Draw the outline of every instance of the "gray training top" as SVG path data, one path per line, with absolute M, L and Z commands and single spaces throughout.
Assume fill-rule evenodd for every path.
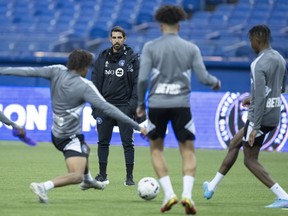
M 258 56 L 251 64 L 251 104 L 249 108 L 248 116 L 248 120 L 254 123 L 253 129 L 258 130 L 261 126 L 267 126 L 274 127 L 278 125 L 280 119 L 281 97 L 280 99 L 281 93 L 285 91 L 286 67 L 286 62 L 284 58 L 276 51 L 271 48 L 260 51 Z
M 148 87 L 148 80 L 150 80 L 148 106 L 154 108 L 190 107 L 190 102 L 189 98 L 191 90 L 191 78 L 192 70 L 195 72 L 199 80 L 205 85 L 214 86 L 218 82 L 217 78 L 209 74 L 206 69 L 198 46 L 181 38 L 178 34 L 165 34 L 161 37 L 146 43 L 143 48 L 142 51 L 138 81 L 138 106 L 145 106 L 144 98 Z
M 86 102 L 89 102 L 92 106 L 97 108 L 110 117 L 123 122 L 137 130 L 140 130 L 139 125 L 115 107 L 107 102 L 102 96 L 92 82 L 82 77 L 74 71 L 69 71 L 64 65 L 51 65 L 53 66 L 41 67 L 16 67 L 0 68 L 0 74 L 7 75 L 29 76 L 34 77 L 41 77 L 50 80 L 50 88 L 52 101 L 53 115 L 53 124 L 52 131 L 53 135 L 60 138 L 69 137 L 72 135 L 81 133 L 80 117 Z

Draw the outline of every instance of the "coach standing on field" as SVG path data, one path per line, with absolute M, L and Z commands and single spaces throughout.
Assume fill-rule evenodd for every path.
M 112 47 L 106 49 L 100 53 L 98 58 L 95 63 L 95 66 L 92 72 L 92 81 L 106 100 L 117 107 L 123 112 L 131 118 L 134 118 L 137 105 L 137 91 L 136 93 L 139 67 L 139 57 L 130 47 L 125 44 L 126 36 L 124 29 L 116 25 L 110 32 L 110 40 Z M 127 186 L 135 185 L 133 179 L 134 157 L 134 149 L 133 130 L 122 123 L 113 119 L 102 113 L 97 109 L 93 107 L 93 118 L 97 121 L 98 141 L 99 174 L 96 176 L 96 180 L 109 184 L 109 180 L 107 178 L 107 167 L 109 151 L 109 147 L 113 131 L 113 127 L 117 125 L 119 127 L 121 139 L 124 150 L 126 169 L 126 179 L 123 184 Z

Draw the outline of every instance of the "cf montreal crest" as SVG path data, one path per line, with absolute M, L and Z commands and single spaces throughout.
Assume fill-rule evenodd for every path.
M 248 109 L 242 106 L 243 99 L 249 96 L 249 93 L 239 94 L 241 93 L 233 93 L 227 92 L 223 97 L 220 102 L 217 108 L 215 120 L 215 124 L 216 132 L 218 139 L 220 143 L 223 148 L 227 148 L 229 146 L 230 142 L 233 137 L 244 125 L 247 119 L 248 115 Z M 283 96 L 281 96 L 282 105 L 281 106 L 281 118 L 278 126 L 266 136 L 265 140 L 263 144 L 262 149 L 271 150 L 281 151 L 286 142 L 288 137 L 287 128 L 287 113 L 288 109 L 287 102 Z

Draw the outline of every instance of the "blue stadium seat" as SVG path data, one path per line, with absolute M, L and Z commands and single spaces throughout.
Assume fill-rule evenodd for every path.
M 267 24 L 267 18 L 265 17 L 249 17 L 251 18 L 247 19 L 247 24 L 248 26 L 252 26 L 262 24 Z
M 140 24 L 153 22 L 154 20 L 152 13 L 142 12 L 140 12 L 137 16 L 135 20 L 135 24 L 138 25 Z
M 191 26 L 202 28 L 206 28 L 209 23 L 210 18 L 211 16 L 211 12 L 202 11 L 198 11 L 196 12 L 195 12 L 191 19 Z
M 126 30 L 131 30 L 133 26 L 133 24 L 131 20 L 132 19 L 118 19 L 114 22 L 114 26 L 120 26 Z
M 9 40 L 0 40 L 0 53 L 1 53 L 5 52 L 6 54 L 11 52 L 14 48 L 15 44 L 14 42 L 10 42 Z
M 143 35 L 145 35 L 146 40 L 154 39 L 161 36 L 162 34 L 162 33 L 159 28 L 160 27 L 154 26 L 149 28 L 148 28 Z
M 32 53 L 34 48 L 31 44 L 31 41 L 29 40 L 23 39 L 15 42 L 14 51 L 18 53 L 19 54 L 23 55 L 24 54 L 28 55 Z
M 155 10 L 162 4 L 180 4 L 192 16 L 189 20 L 180 23 L 181 29 L 179 33 L 183 38 L 198 42 L 203 48 L 203 54 L 207 55 L 238 56 L 251 56 L 250 49 L 241 45 L 241 40 L 247 41 L 247 32 L 252 25 L 265 23 L 272 29 L 272 36 L 273 46 L 279 48 L 283 56 L 287 56 L 287 48 L 278 44 L 288 44 L 287 39 L 288 13 L 288 3 L 283 0 L 239 0 L 235 3 L 226 3 L 232 1 L 218 0 L 205 1 L 215 5 L 215 11 L 205 11 L 203 1 L 195 0 L 113 0 L 71 0 L 67 1 L 59 0 L 31 0 L 27 1 L 13 0 L 1 0 L 0 5 L 0 40 L 5 41 L 0 48 L 0 53 L 9 52 L 17 53 L 17 49 L 23 55 L 25 50 L 38 51 L 49 51 L 53 50 L 53 43 L 57 42 L 60 34 L 67 32 L 77 35 L 78 39 L 71 39 L 55 48 L 54 50 L 69 50 L 77 46 L 86 47 L 87 43 L 81 43 L 84 41 L 89 42 L 95 40 L 97 44 L 89 48 L 98 51 L 95 47 L 101 48 L 110 46 L 108 39 L 110 29 L 114 25 L 121 25 L 127 32 L 127 36 L 135 50 L 140 52 L 145 41 L 161 36 L 158 24 L 153 18 Z M 101 41 L 104 45 L 100 45 Z
M 206 0 L 205 3 L 209 5 L 217 5 L 222 3 L 222 0 Z
M 70 52 L 74 50 L 75 49 L 86 49 L 84 40 L 80 38 L 78 39 L 69 39 L 66 41 L 59 41 L 54 43 L 52 50 L 54 52 Z
M 196 41 L 195 43 L 197 44 L 200 49 L 202 56 L 213 56 L 215 52 L 215 47 L 216 49 L 215 45 L 211 44 L 208 43 L 210 42 L 205 41 L 207 42 L 202 42 Z
M 272 28 L 275 27 L 280 29 L 281 28 L 286 27 L 288 23 L 287 12 L 286 10 L 286 12 L 282 11 L 273 10 L 270 16 L 267 20 L 267 22 L 268 26 Z
M 96 27 L 92 27 L 91 31 L 90 29 L 89 38 L 91 39 L 104 38 L 108 38 L 109 36 L 109 32 L 107 28 L 99 26 L 94 26 Z
M 132 48 L 133 48 L 133 49 L 135 53 L 139 53 L 140 54 L 143 47 L 145 41 L 144 37 L 138 36 L 134 36 L 130 35 L 130 37 L 128 34 L 126 41 L 128 45 Z
M 241 15 L 232 15 L 227 22 L 228 25 L 231 26 L 242 25 L 246 25 L 247 23 L 248 18 L 247 14 L 246 16 L 244 16 L 240 14 Z
M 183 0 L 182 5 L 184 10 L 188 13 L 194 13 L 196 11 L 200 11 L 204 9 L 204 1 L 194 0 Z
M 179 1 L 177 0 L 162 0 L 161 3 L 161 5 L 171 4 L 174 5 L 179 5 Z
M 138 5 L 131 1 L 127 1 L 129 2 L 122 3 L 119 7 L 119 10 L 120 12 L 117 17 L 117 18 L 122 19 L 127 17 L 128 19 L 132 16 L 130 15 L 135 15 L 135 7 Z M 122 15 L 125 14 L 125 16 Z
M 221 4 L 217 6 L 214 12 L 215 13 L 228 15 L 232 13 L 233 12 L 235 8 L 235 4 L 231 4 L 223 3 L 225 4 Z
M 280 12 L 284 11 L 283 12 L 287 11 L 285 12 L 287 12 L 288 8 L 288 6 L 287 2 L 282 0 L 283 1 L 279 0 L 277 1 L 276 1 L 274 5 L 274 9 L 272 9 Z
M 37 51 L 44 52 L 52 52 L 53 50 L 53 48 L 54 44 L 52 44 L 56 41 L 51 42 L 53 41 L 47 41 L 43 40 L 45 41 L 32 42 L 31 45 L 32 46 L 34 51 L 37 52 Z
M 245 45 L 245 46 L 240 47 L 236 49 L 236 51 L 235 56 L 238 57 L 246 57 L 252 59 L 253 59 L 257 56 L 256 55 L 253 51 L 249 45 Z
M 209 33 L 210 35 L 213 31 L 212 30 L 207 28 L 201 29 L 194 29 L 194 27 L 191 31 L 190 35 L 190 39 L 192 40 L 196 40 L 197 41 L 205 39 L 209 39 Z
M 240 5 L 243 6 L 241 5 L 245 6 L 250 5 L 248 6 L 254 5 L 257 0 L 239 0 L 238 3 L 239 7 Z
M 216 14 L 212 14 L 209 21 L 209 25 L 226 26 L 228 22 L 229 18 L 229 15 L 222 14 L 218 14 L 218 13 Z
M 89 20 L 83 20 L 79 19 L 81 20 L 76 20 L 73 24 L 72 26 L 71 24 L 71 30 L 78 35 L 82 37 L 86 37 L 89 34 L 90 28 Z
M 102 27 L 105 28 L 103 27 L 108 28 L 110 28 L 111 27 L 113 22 L 115 21 L 116 17 L 115 13 L 114 16 L 111 16 L 112 11 L 109 9 L 101 9 L 99 12 L 98 16 L 95 20 L 95 24 L 100 23 L 105 26 Z
M 96 49 L 92 48 L 94 49 L 90 50 L 92 49 L 88 47 L 88 50 L 94 51 L 93 52 L 97 58 L 98 56 L 103 50 L 108 48 L 111 47 L 111 44 L 108 40 L 108 39 L 104 40 L 102 41 L 104 42 L 99 43 Z
M 288 49 L 286 45 L 286 47 L 284 46 L 283 48 L 283 44 L 279 45 L 273 45 L 272 43 L 272 47 L 280 53 L 283 57 L 287 59 L 288 57 Z

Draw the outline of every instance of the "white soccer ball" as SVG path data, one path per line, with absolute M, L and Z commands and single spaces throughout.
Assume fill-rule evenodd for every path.
M 149 177 L 143 177 L 138 183 L 138 185 L 137 190 L 140 197 L 145 200 L 151 200 L 153 199 L 159 194 L 160 190 L 160 186 L 158 182 L 155 178 Z

